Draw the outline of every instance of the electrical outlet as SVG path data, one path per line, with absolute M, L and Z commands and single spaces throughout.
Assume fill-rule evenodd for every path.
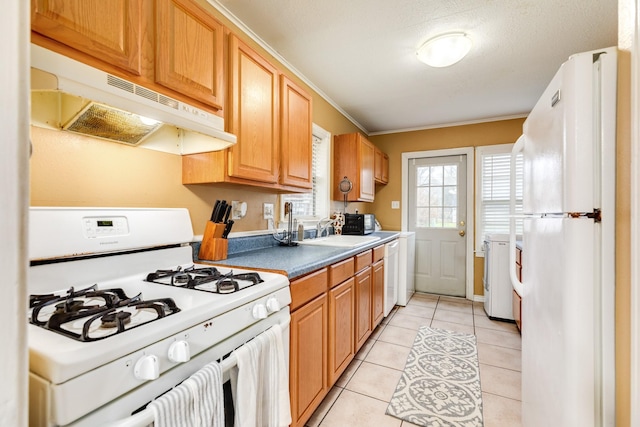
M 274 219 L 274 205 L 271 203 L 263 203 L 263 218 L 267 220 L 270 219 Z
M 394 209 L 399 209 L 400 207 L 400 202 L 398 201 L 392 201 L 391 204 L 391 208 Z
M 242 218 L 246 215 L 247 207 L 247 203 L 245 202 L 236 201 L 232 201 L 232 218 L 230 219 L 237 220 Z

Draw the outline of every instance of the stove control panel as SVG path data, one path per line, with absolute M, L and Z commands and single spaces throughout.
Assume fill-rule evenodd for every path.
M 112 237 L 128 235 L 129 233 L 129 225 L 126 217 L 122 216 L 106 217 L 108 216 L 100 217 L 85 217 L 82 219 L 83 223 L 83 229 L 85 237 L 89 238 Z

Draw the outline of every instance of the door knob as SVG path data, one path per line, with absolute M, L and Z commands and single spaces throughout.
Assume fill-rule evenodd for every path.
M 465 230 L 460 230 L 459 233 L 460 236 L 463 237 L 467 234 L 466 233 Z

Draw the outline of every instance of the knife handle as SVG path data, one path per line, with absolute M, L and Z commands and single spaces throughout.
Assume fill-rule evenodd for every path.
M 226 205 L 226 208 L 224 214 L 223 221 L 221 222 L 227 223 L 229 219 L 230 214 L 232 209 L 232 206 L 230 205 Z
M 216 217 L 218 214 L 220 207 L 221 202 L 220 200 L 216 200 L 213 207 L 212 212 L 210 219 L 212 222 L 216 222 Z
M 227 221 L 224 231 L 221 237 L 225 239 L 228 237 L 228 233 L 229 234 L 234 223 L 234 221 L 232 220 L 228 220 L 230 221 Z

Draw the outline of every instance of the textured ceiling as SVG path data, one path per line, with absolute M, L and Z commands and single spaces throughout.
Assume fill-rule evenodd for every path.
M 380 133 L 527 115 L 558 68 L 571 54 L 617 45 L 617 0 L 209 0 L 212 4 L 240 21 L 283 58 L 308 81 L 368 133 Z M 431 68 L 417 61 L 414 50 L 428 39 L 443 32 L 463 31 L 473 39 L 474 45 L 469 55 L 457 64 L 447 68 Z

